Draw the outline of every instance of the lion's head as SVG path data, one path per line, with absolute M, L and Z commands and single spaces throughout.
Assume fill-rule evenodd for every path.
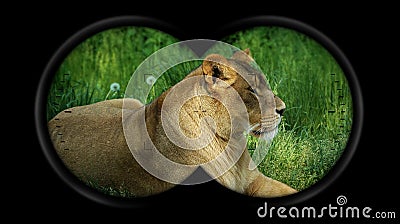
M 253 59 L 250 56 L 250 52 L 247 48 L 245 51 L 237 51 L 230 59 L 217 54 L 208 55 L 205 59 L 202 65 L 202 69 L 207 89 L 211 95 L 221 95 L 226 94 L 226 88 L 233 88 L 239 94 L 241 99 L 245 105 L 247 110 L 250 125 L 248 129 L 249 133 L 256 137 L 261 137 L 270 140 L 276 135 L 281 118 L 286 107 L 284 102 L 274 94 L 266 81 L 265 76 L 260 70 L 255 68 Z

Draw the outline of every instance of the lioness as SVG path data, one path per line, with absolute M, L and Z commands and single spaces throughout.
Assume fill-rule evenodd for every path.
M 167 106 L 165 102 L 173 88 L 166 91 L 150 104 L 145 105 L 134 99 L 123 99 L 109 100 L 88 105 L 71 108 L 61 112 L 48 122 L 48 126 L 51 139 L 59 156 L 72 173 L 85 182 L 93 182 L 101 186 L 126 190 L 139 197 L 156 194 L 167 190 L 176 185 L 157 178 L 145 170 L 135 159 L 133 150 L 144 151 L 146 146 L 139 144 L 130 148 L 124 132 L 123 123 L 132 128 L 132 134 L 128 138 L 140 139 L 142 134 L 139 130 L 146 131 L 155 147 L 167 158 L 177 163 L 184 164 L 203 164 L 217 157 L 227 146 L 232 134 L 232 120 L 239 119 L 241 115 L 227 110 L 223 104 L 217 98 L 229 98 L 228 89 L 233 90 L 238 93 L 245 106 L 251 128 L 249 133 L 257 137 L 267 134 L 272 137 L 276 134 L 278 125 L 285 105 L 281 99 L 274 95 L 266 83 L 258 80 L 264 80 L 264 75 L 250 65 L 252 59 L 248 50 L 235 52 L 231 58 L 226 58 L 218 54 L 212 54 L 206 57 L 201 66 L 192 71 L 182 82 L 190 78 L 196 77 L 199 81 L 190 86 L 177 89 L 178 93 L 184 95 L 196 91 L 204 91 L 207 95 L 198 95 L 180 104 L 178 113 L 178 121 L 171 126 L 189 138 L 195 138 L 201 135 L 201 126 L 203 118 L 208 117 L 214 119 L 213 129 L 213 136 L 210 143 L 198 150 L 185 149 L 174 144 L 169 139 L 165 130 L 161 116 L 163 108 L 172 108 L 180 99 L 170 100 Z M 249 164 L 253 161 L 244 146 L 240 154 L 237 162 L 221 175 L 215 176 L 217 181 L 230 189 L 243 194 L 260 197 L 275 197 L 293 194 L 297 191 L 285 184 L 267 177 L 256 169 L 249 169 Z M 255 77 L 255 82 L 251 83 L 242 76 L 246 73 Z M 138 121 L 140 113 L 145 117 L 145 128 Z M 123 117 L 122 110 L 129 110 L 132 115 Z M 161 171 L 176 175 L 173 170 L 164 170 L 161 166 Z M 161 161 L 150 161 L 155 164 L 161 164 Z M 200 107 L 201 111 L 191 109 Z

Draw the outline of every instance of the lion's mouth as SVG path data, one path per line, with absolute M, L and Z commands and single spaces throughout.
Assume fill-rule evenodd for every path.
M 264 133 L 268 133 L 268 132 L 260 130 L 254 130 L 250 132 L 255 136 L 253 137 L 261 137 L 259 136 L 266 134 Z
M 252 131 L 253 135 L 255 135 L 257 137 L 264 133 L 265 132 L 263 132 L 260 130 L 254 130 Z
M 278 127 L 277 125 L 272 127 L 262 127 L 260 128 L 261 125 L 259 124 L 258 124 L 251 126 L 248 133 L 255 137 L 260 138 L 267 140 L 271 140 L 275 137 L 278 132 Z
M 258 130 L 254 130 L 250 132 L 256 137 L 264 136 L 265 135 L 273 132 L 275 130 L 268 130 L 270 131 L 260 129 Z

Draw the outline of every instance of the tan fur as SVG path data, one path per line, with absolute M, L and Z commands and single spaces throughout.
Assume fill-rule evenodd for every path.
M 204 163 L 213 159 L 223 151 L 231 134 L 231 116 L 241 116 L 228 110 L 217 100 L 208 96 L 193 97 L 184 104 L 179 112 L 179 122 L 178 126 L 187 137 L 197 137 L 200 133 L 200 121 L 206 116 L 213 118 L 216 123 L 216 135 L 208 146 L 198 150 L 187 150 L 178 147 L 167 139 L 161 121 L 161 109 L 168 94 L 171 90 L 167 90 L 158 98 L 148 105 L 144 106 L 139 101 L 132 99 L 121 99 L 105 101 L 85 106 L 75 107 L 62 111 L 48 123 L 49 132 L 57 153 L 66 166 L 79 178 L 85 182 L 92 182 L 100 186 L 109 187 L 128 191 L 137 196 L 146 196 L 156 194 L 169 189 L 175 185 L 160 180 L 145 171 L 135 160 L 128 147 L 122 126 L 122 110 L 132 110 L 132 115 L 124 120 L 128 125 L 143 130 L 145 127 L 137 127 L 139 111 L 144 111 L 146 118 L 147 133 L 158 150 L 167 158 L 177 163 L 194 165 Z M 195 77 L 204 77 L 205 85 L 198 83 L 194 86 L 190 86 L 179 89 L 179 93 L 184 95 L 197 90 L 204 90 L 215 96 L 230 97 L 224 95 L 225 91 L 220 83 L 211 77 L 219 70 L 220 78 L 236 90 L 245 103 L 249 117 L 251 123 L 260 122 L 264 115 L 274 118 L 279 117 L 275 112 L 278 106 L 284 109 L 284 103 L 270 91 L 262 94 L 267 100 L 263 103 L 266 114 L 261 114 L 260 107 L 256 97 L 248 90 L 249 84 L 242 79 L 237 73 L 241 68 L 235 61 L 249 63 L 248 50 L 243 53 L 235 53 L 231 60 L 218 55 L 210 55 L 203 65 L 191 72 L 186 78 Z M 267 177 L 256 169 L 249 171 L 250 156 L 246 149 L 235 165 L 225 173 L 217 178 L 218 182 L 232 190 L 248 195 L 262 197 L 273 197 L 291 194 L 297 192 L 287 185 Z M 193 107 L 202 106 L 206 113 L 193 113 Z M 175 176 L 173 170 L 165 170 Z M 140 151 L 144 147 L 137 146 Z

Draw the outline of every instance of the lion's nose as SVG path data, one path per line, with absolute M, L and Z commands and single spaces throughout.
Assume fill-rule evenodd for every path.
M 278 109 L 277 107 L 276 112 L 277 113 L 281 116 L 283 116 L 283 114 L 285 110 L 285 108 L 280 108 Z

